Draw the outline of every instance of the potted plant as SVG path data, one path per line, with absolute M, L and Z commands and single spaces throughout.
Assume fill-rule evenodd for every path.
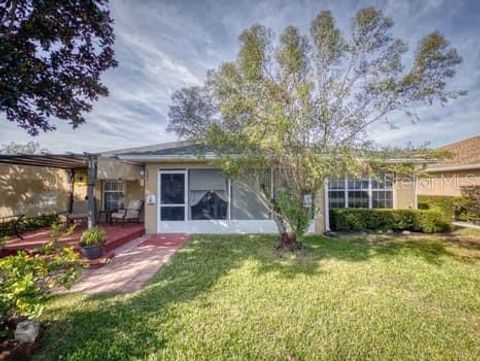
M 82 233 L 79 244 L 81 253 L 88 259 L 95 259 L 100 257 L 103 255 L 105 240 L 105 233 L 103 229 L 97 226 L 86 230 Z

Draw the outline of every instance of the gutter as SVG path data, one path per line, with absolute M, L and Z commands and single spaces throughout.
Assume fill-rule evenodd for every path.
M 474 164 L 460 165 L 444 166 L 446 167 L 429 168 L 425 169 L 425 172 L 430 173 L 432 173 L 446 171 L 468 170 L 476 169 L 480 169 L 480 163 L 476 163 Z
M 215 160 L 219 158 L 214 155 L 208 155 L 201 157 L 194 155 L 181 155 L 177 156 L 165 155 L 125 155 L 127 156 L 117 155 L 118 159 L 127 161 L 140 162 L 144 162 L 167 161 L 173 162 L 184 161 L 194 161 Z

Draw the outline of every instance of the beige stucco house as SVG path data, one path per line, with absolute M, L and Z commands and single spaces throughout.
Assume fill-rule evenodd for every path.
M 462 196 L 462 187 L 480 185 L 480 135 L 472 137 L 461 141 L 446 145 L 439 149 L 450 152 L 450 157 L 441 162 L 428 165 L 426 169 L 426 175 L 418 180 L 418 195 L 449 196 Z
M 87 207 L 88 183 L 97 210 L 113 210 L 126 208 L 130 201 L 139 199 L 144 201 L 143 216 L 146 233 L 276 233 L 276 228 L 271 214 L 257 197 L 245 187 L 229 179 L 216 168 L 214 154 L 207 154 L 199 158 L 196 146 L 182 142 L 176 142 L 145 147 L 107 152 L 84 159 L 84 164 L 73 169 L 48 168 L 41 169 L 26 165 L 2 164 L 0 179 L 0 217 L 23 212 L 34 215 L 50 212 L 65 212 L 72 208 Z M 318 193 L 314 195 L 314 215 L 309 229 L 309 233 L 323 233 L 329 229 L 329 209 L 343 207 L 360 208 L 416 208 L 416 180 L 397 177 L 392 174 L 380 175 L 367 175 L 360 179 L 354 178 L 329 179 Z M 274 193 L 276 180 L 275 172 L 270 172 L 266 180 Z M 25 177 L 17 178 L 19 172 L 23 173 Z M 30 178 L 36 181 L 27 186 Z M 93 164 L 87 159 L 95 159 Z

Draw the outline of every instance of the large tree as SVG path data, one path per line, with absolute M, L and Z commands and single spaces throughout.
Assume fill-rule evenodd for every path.
M 393 20 L 375 7 L 367 7 L 358 11 L 352 19 L 350 33 L 343 34 L 329 11 L 321 11 L 312 22 L 309 36 L 302 35 L 296 27 L 288 26 L 276 41 L 271 30 L 257 24 L 245 30 L 240 36 L 241 45 L 236 61 L 223 63 L 218 69 L 209 72 L 204 86 L 180 90 L 173 94 L 169 128 L 180 136 L 204 145 L 218 154 L 220 167 L 237 181 L 242 181 L 242 174 L 252 174 L 252 169 L 274 169 L 285 192 L 273 199 L 262 181 L 248 183 L 274 213 L 282 238 L 282 245 L 291 248 L 297 246 L 296 237 L 306 230 L 305 218 L 308 212 L 303 208 L 304 195 L 318 192 L 327 176 L 358 172 L 373 159 L 379 161 L 379 153 L 375 151 L 367 131 L 368 127 L 378 122 L 388 122 L 392 125 L 401 112 L 408 117 L 414 117 L 413 106 L 420 104 L 446 103 L 463 92 L 447 90 L 446 81 L 453 76 L 462 59 L 441 33 L 433 32 L 421 39 L 408 64 L 403 60 L 408 44 L 392 35 Z
M 114 38 L 107 0 L 9 0 L 0 2 L 0 113 L 4 114 L 8 120 L 15 123 L 32 135 L 36 135 L 41 131 L 50 131 L 55 129 L 53 118 L 68 121 L 74 128 L 85 122 L 84 114 L 92 109 L 92 102 L 108 94 L 108 89 L 101 83 L 100 76 L 104 71 L 117 65 L 112 47 Z

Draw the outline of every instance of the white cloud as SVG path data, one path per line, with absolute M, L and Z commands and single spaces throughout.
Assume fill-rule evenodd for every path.
M 469 90 L 469 95 L 445 107 L 420 108 L 418 113 L 423 121 L 413 125 L 402 119 L 400 128 L 392 130 L 384 125 L 379 125 L 371 129 L 372 137 L 380 143 L 401 145 L 409 141 L 419 144 L 428 141 L 435 145 L 454 141 L 480 132 L 480 38 L 478 32 L 480 5 L 476 1 L 421 0 L 399 1 L 328 1 L 304 0 L 296 1 L 280 0 L 262 1 L 258 0 L 238 1 L 197 0 L 172 2 L 115 0 L 111 2 L 112 15 L 115 20 L 116 50 L 120 66 L 104 75 L 104 81 L 110 90 L 110 96 L 94 104 L 94 109 L 87 117 L 87 123 L 74 131 L 66 124 L 59 124 L 56 132 L 40 135 L 37 140 L 45 147 L 53 151 L 93 151 L 129 147 L 174 140 L 174 136 L 165 132 L 170 96 L 176 89 L 201 83 L 207 69 L 215 67 L 222 62 L 233 59 L 237 51 L 239 32 L 258 21 L 280 32 L 286 25 L 297 25 L 305 34 L 317 11 L 331 9 L 339 25 L 348 32 L 351 17 L 358 8 L 371 4 L 379 6 L 396 21 L 394 33 L 407 40 L 412 50 L 423 35 L 437 29 L 444 32 L 465 59 L 452 85 Z M 23 130 L 0 119 L 0 144 L 12 141 L 25 142 L 32 140 Z

